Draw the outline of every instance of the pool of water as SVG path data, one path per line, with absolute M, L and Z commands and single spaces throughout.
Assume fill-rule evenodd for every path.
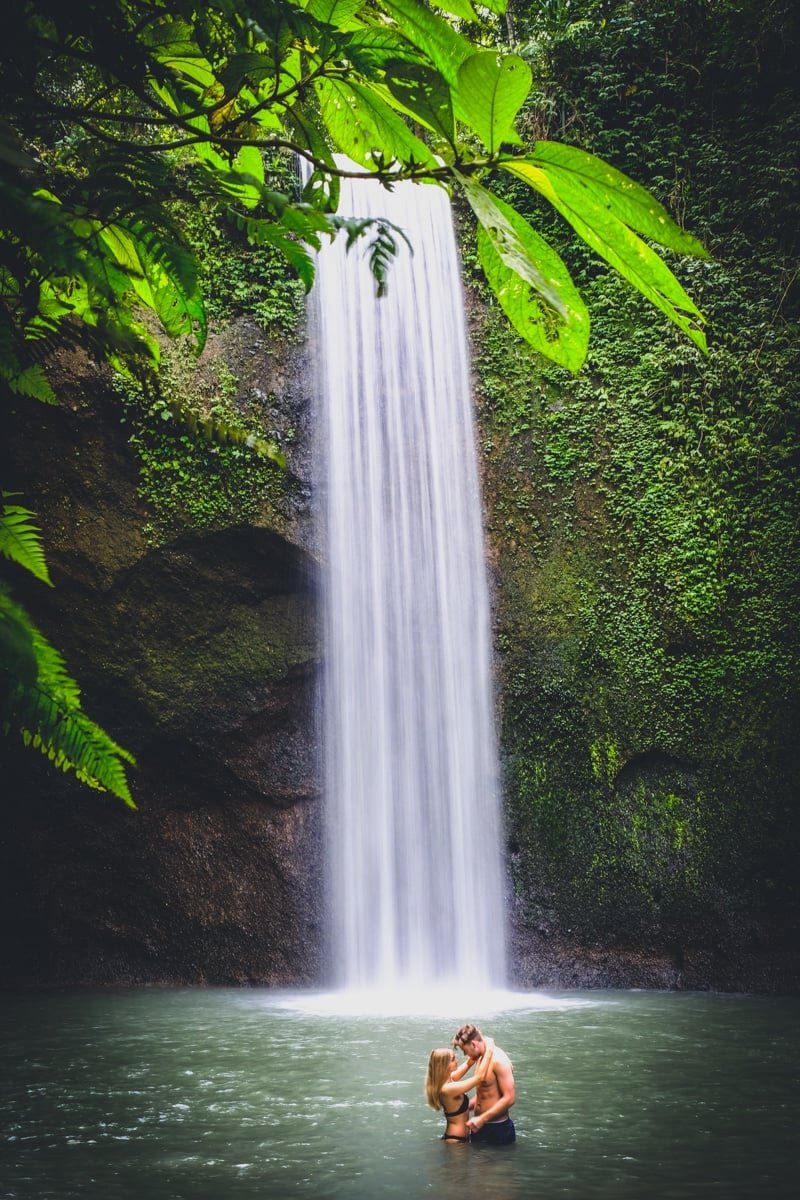
M 477 1010 L 418 1005 L 412 1015 L 373 1013 L 315 994 L 217 989 L 60 994 L 0 998 L 0 1196 L 5 1200 L 69 1200 L 73 1197 L 222 1200 L 293 1197 L 517 1200 L 554 1200 L 785 1197 L 800 1195 L 797 1147 L 800 1000 L 788 998 L 622 992 L 516 995 Z M 502 1150 L 443 1144 L 442 1120 L 423 1103 L 422 1082 L 429 1049 L 447 1043 L 457 1025 L 474 1019 L 512 1056 L 517 1078 L 516 1145 Z

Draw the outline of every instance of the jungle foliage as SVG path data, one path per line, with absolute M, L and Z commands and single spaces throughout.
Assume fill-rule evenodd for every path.
M 516 6 L 519 52 L 534 63 L 538 86 L 524 117 L 523 135 L 570 139 L 636 175 L 703 237 L 713 260 L 675 266 L 709 318 L 709 354 L 704 359 L 646 311 L 518 189 L 508 197 L 558 245 L 593 313 L 593 337 L 584 371 L 577 378 L 526 355 L 488 309 L 478 342 L 484 445 L 490 463 L 492 534 L 501 547 L 501 642 L 508 784 L 517 842 L 517 881 L 546 925 L 549 906 L 558 907 L 562 923 L 601 937 L 633 935 L 666 930 L 680 938 L 700 922 L 766 924 L 776 932 L 797 920 L 796 858 L 800 831 L 797 797 L 798 644 L 800 449 L 796 154 L 800 117 L 796 61 L 799 28 L 795 6 L 782 3 L 595 4 L 588 1 L 553 6 L 551 25 L 543 31 L 535 6 Z
M 307 289 L 313 282 L 313 250 L 342 231 L 350 244 L 366 236 L 379 294 L 401 232 L 386 223 L 338 213 L 338 183 L 343 174 L 377 178 L 387 187 L 404 178 L 461 189 L 478 221 L 480 258 L 491 286 L 513 326 L 537 350 L 574 372 L 586 358 L 589 314 L 560 256 L 523 215 L 488 186 L 493 175 L 504 174 L 547 201 L 576 232 L 700 348 L 704 348 L 703 315 L 650 243 L 700 258 L 706 252 L 645 189 L 583 149 L 546 138 L 526 148 L 514 126 L 531 89 L 532 73 L 523 56 L 497 50 L 498 20 L 506 0 L 493 0 L 477 11 L 468 0 L 449 0 L 436 12 L 417 0 L 217 0 L 200 6 L 184 0 L 22 0 L 6 17 L 0 62 L 0 196 L 1 206 L 0 380 L 7 395 L 56 403 L 44 365 L 57 346 L 79 340 L 123 373 L 142 375 L 158 366 L 161 342 L 144 313 L 150 312 L 165 336 L 189 338 L 201 350 L 208 324 L 196 258 L 182 236 L 171 203 L 207 200 L 226 211 L 253 245 L 271 247 L 282 254 Z M 38 646 L 41 653 L 4 656 L 5 728 L 20 728 L 63 766 L 79 769 L 79 733 L 58 750 L 58 726 L 77 701 L 76 687 L 60 707 L 27 709 L 33 678 L 44 679 L 43 644 L 6 589 L 1 606 L 6 645 Z M 272 187 L 264 169 L 264 152 L 294 154 L 306 163 L 305 177 L 292 194 Z M 216 416 L 209 433 L 280 463 L 278 446 Z M 196 417 L 173 398 L 170 411 L 191 426 Z M 107 767 L 119 768 L 120 749 L 107 740 Z M 125 788 L 95 773 L 94 781 L 128 799 Z M 15 515 L 5 508 L 2 519 L 8 546 Z

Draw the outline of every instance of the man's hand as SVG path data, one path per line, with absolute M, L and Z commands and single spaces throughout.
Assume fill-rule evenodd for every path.
M 480 1115 L 474 1115 L 467 1121 L 467 1126 L 471 1131 L 476 1132 L 482 1128 L 485 1123 L 485 1119 Z

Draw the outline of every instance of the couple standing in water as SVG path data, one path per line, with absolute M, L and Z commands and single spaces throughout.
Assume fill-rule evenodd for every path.
M 436 1049 L 431 1052 L 425 1083 L 426 1100 L 431 1107 L 444 1112 L 447 1122 L 443 1140 L 453 1142 L 468 1142 L 491 1145 L 507 1145 L 515 1140 L 515 1128 L 508 1111 L 515 1102 L 515 1084 L 511 1062 L 506 1053 L 489 1038 L 485 1038 L 474 1024 L 465 1024 L 456 1033 L 451 1044 L 465 1054 L 465 1061 L 460 1065 L 451 1049 Z M 471 1100 L 467 1094 L 477 1087 L 476 1097 Z M 467 1075 L 472 1066 L 475 1073 Z

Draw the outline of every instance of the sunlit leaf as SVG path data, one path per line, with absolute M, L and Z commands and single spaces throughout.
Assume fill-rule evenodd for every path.
M 431 67 L 393 58 L 386 63 L 386 83 L 393 96 L 419 121 L 452 145 L 455 139 L 454 118 L 448 85 L 440 73 Z
M 324 78 L 317 83 L 317 93 L 324 122 L 336 146 L 358 164 L 373 169 L 380 165 L 387 166 L 394 162 L 408 163 L 413 162 L 436 166 L 435 161 L 428 147 L 408 129 L 402 118 L 372 89 L 363 85 Z
M 140 299 L 157 314 L 165 330 L 170 336 L 191 335 L 196 337 L 199 349 L 204 344 L 206 331 L 206 315 L 196 276 L 196 266 L 192 257 L 180 247 L 163 241 L 156 232 L 138 220 L 105 226 L 100 232 L 101 239 L 126 272 L 129 285 L 133 287 Z
M 411 62 L 420 62 L 423 56 L 421 51 L 392 26 L 361 28 L 349 33 L 346 40 L 342 42 L 342 52 L 358 70 L 368 75 L 372 75 L 384 69 L 387 63 L 393 59 L 401 59 Z
M 585 359 L 590 327 L 588 312 L 563 262 L 558 255 L 512 207 L 473 181 L 464 178 L 462 185 L 480 224 L 478 240 L 480 258 L 490 286 L 517 332 L 538 351 L 572 371 L 577 371 Z
M 309 0 L 307 11 L 318 20 L 340 29 L 347 29 L 352 23 L 352 19 L 364 6 L 366 0 Z
M 491 155 L 497 153 L 502 143 L 519 144 L 520 140 L 513 126 L 514 119 L 529 93 L 532 77 L 530 69 L 523 59 L 515 55 L 502 55 L 492 51 L 483 51 L 473 55 L 460 65 L 458 72 L 458 92 L 461 108 L 471 126 L 478 134 Z
M 502 164 L 506 170 L 522 179 L 548 199 L 586 242 L 705 352 L 706 340 L 701 328 L 704 318 L 694 303 L 662 259 L 600 200 L 593 190 L 585 187 L 576 193 L 574 180 L 564 183 L 563 173 L 551 172 L 525 159 L 514 159 Z
M 448 22 L 414 0 L 381 0 L 380 7 L 394 19 L 403 35 L 422 50 L 453 89 L 457 87 L 457 74 L 460 65 L 475 52 L 474 44 L 455 31 Z
M 545 171 L 562 199 L 570 198 L 579 206 L 587 192 L 631 229 L 656 242 L 679 253 L 707 258 L 707 252 L 700 242 L 677 225 L 658 201 L 642 186 L 600 159 L 574 146 L 548 141 L 538 141 L 526 160 Z
M 204 89 L 211 87 L 215 81 L 214 71 L 195 40 L 193 27 L 187 22 L 163 20 L 144 27 L 141 37 L 149 45 L 154 59 L 169 70 L 184 77 Z
M 480 20 L 474 9 L 468 0 L 440 0 L 436 7 L 437 7 L 465 21 L 475 23 Z

